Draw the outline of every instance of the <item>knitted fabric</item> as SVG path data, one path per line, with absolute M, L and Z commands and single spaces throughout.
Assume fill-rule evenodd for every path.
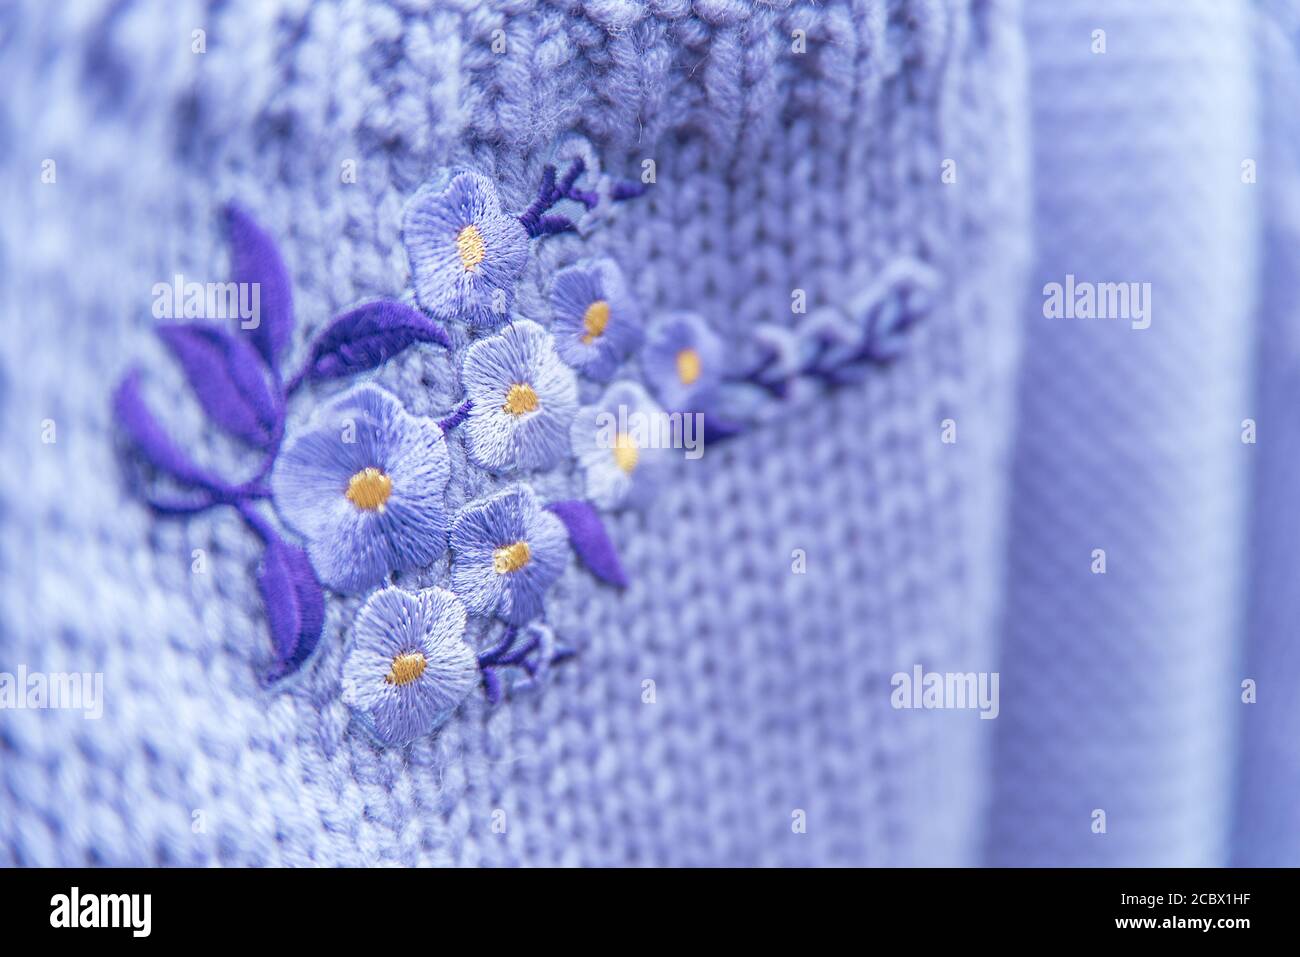
M 1000 719 L 988 859 L 997 864 L 1214 865 L 1227 862 L 1236 731 L 1241 712 L 1239 646 L 1252 446 L 1242 443 L 1242 421 L 1256 412 L 1250 386 L 1258 194 L 1241 180 L 1241 161 L 1256 154 L 1251 20 L 1242 4 L 1071 2 L 1026 8 L 1032 80 L 1037 258 L 1031 275 L 1011 500 Z M 1069 274 L 1090 282 L 1150 282 L 1151 327 L 1102 319 L 1047 319 L 1042 312 L 1042 287 Z M 1105 550 L 1106 573 L 1094 574 L 1095 548 Z M 1106 52 L 1093 52 L 1095 29 L 1106 32 Z
M 959 670 L 991 668 L 1000 456 L 1005 446 L 1014 318 L 1004 291 L 1016 286 L 1025 194 L 1014 4 L 931 0 L 756 6 L 734 3 L 399 3 L 100 3 L 8 13 L 6 133 L 5 316 L 26 318 L 1 345 L 10 467 L 3 471 L 3 663 L 105 673 L 104 718 L 55 711 L 6 713 L 0 725 L 0 861 L 8 863 L 444 864 L 971 863 L 978 844 L 988 724 L 897 712 L 888 707 L 888 675 L 919 662 Z M 732 338 L 761 321 L 793 326 L 791 290 L 806 289 L 811 307 L 852 297 L 897 256 L 923 257 L 941 272 L 943 294 L 898 363 L 852 388 L 789 406 L 782 421 L 682 463 L 652 510 L 610 523 L 632 586 L 620 595 L 572 569 L 552 591 L 547 618 L 579 651 L 537 691 L 490 708 L 474 695 L 436 736 L 384 751 L 356 731 L 340 698 L 341 649 L 359 600 L 331 598 L 320 653 L 291 688 L 268 692 L 256 680 L 267 637 L 253 579 L 256 544 L 233 516 L 219 512 L 183 523 L 154 518 L 124 491 L 115 461 L 108 391 L 126 365 L 141 362 L 170 429 L 206 462 L 234 475 L 247 463 L 207 429 L 150 332 L 149 290 L 174 275 L 221 280 L 226 261 L 215 209 L 236 198 L 278 239 L 291 271 L 299 328 L 293 353 L 334 314 L 367 296 L 400 294 L 408 282 L 399 231 L 403 203 L 437 167 L 461 163 L 496 178 L 508 208 L 521 210 L 557 137 L 583 132 L 607 167 L 635 177 L 645 157 L 657 161 L 656 187 L 592 236 L 548 239 L 521 292 L 520 310 L 540 309 L 545 276 L 582 253 L 620 259 L 646 312 L 691 307 Z M 454 403 L 452 371 L 435 350 L 411 350 L 379 376 L 415 415 L 441 415 Z M 940 444 L 939 422 L 959 419 L 962 443 Z M 449 509 L 483 491 L 452 480 Z M 959 185 L 940 183 L 940 163 L 957 157 Z M 57 161 L 56 183 L 38 179 L 45 157 Z M 805 550 L 808 573 L 792 574 L 792 550 Z M 43 420 L 57 426 L 54 444 L 37 442 Z M 191 53 L 193 30 L 205 30 L 206 53 Z M 194 549 L 206 552 L 207 573 L 191 572 Z M 795 30 L 806 31 L 807 53 L 791 51 Z M 346 160 L 356 161 L 356 183 L 340 181 Z
M 668 0 L 329 0 L 28 3 L 0 6 L 0 276 L 0 439 L 0 672 L 102 672 L 103 717 L 59 710 L 0 710 L 0 864 L 652 864 L 1295 864 L 1300 858 L 1296 603 L 1296 259 L 1300 252 L 1297 4 L 1103 0 L 831 0 L 817 4 Z M 802 289 L 810 309 L 842 305 L 919 262 L 936 277 L 928 310 L 899 341 L 899 357 L 834 390 L 801 381 L 748 432 L 675 465 L 650 509 L 604 516 L 628 589 L 618 592 L 573 563 L 547 595 L 546 622 L 577 654 L 493 705 L 476 689 L 437 733 L 385 749 L 360 730 L 343 700 L 343 650 L 365 596 L 329 597 L 318 653 L 285 687 L 260 684 L 272 651 L 255 577 L 259 542 L 229 510 L 180 521 L 150 514 L 124 482 L 109 396 L 125 369 L 138 364 L 149 403 L 200 463 L 232 478 L 253 473 L 252 456 L 208 426 L 153 326 L 154 284 L 226 279 L 229 263 L 218 210 L 229 199 L 252 211 L 280 247 L 291 273 L 297 325 L 288 368 L 334 315 L 374 296 L 410 298 L 403 204 L 443 166 L 492 176 L 510 213 L 525 209 L 557 142 L 582 135 L 606 171 L 633 180 L 653 158 L 656 183 L 581 231 L 536 241 L 514 311 L 545 323 L 550 278 L 585 256 L 616 259 L 647 319 L 689 308 L 738 353 L 770 326 L 806 336 L 791 295 Z M 442 418 L 460 401 L 464 332 L 452 327 L 456 357 L 435 346 L 407 349 L 374 377 L 414 415 Z M 1000 716 L 891 708 L 890 677 L 918 665 L 935 672 L 1001 672 Z M 1044 315 L 1043 286 L 1066 280 L 1151 283 L 1152 326 Z M 461 440 L 452 441 L 448 515 L 500 486 L 472 469 Z M 339 390 L 310 386 L 291 408 L 292 430 Z M 561 474 L 532 483 L 545 502 L 574 496 Z M 445 557 L 402 584 L 446 584 Z

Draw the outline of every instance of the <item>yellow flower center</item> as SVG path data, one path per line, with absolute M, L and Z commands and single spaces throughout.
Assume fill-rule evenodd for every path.
M 604 333 L 610 319 L 610 308 L 608 302 L 604 300 L 598 300 L 591 303 L 585 311 L 583 324 L 585 332 L 582 338 L 583 344 L 590 344 Z
M 690 347 L 677 352 L 676 361 L 676 368 L 679 379 L 683 385 L 691 385 L 698 379 L 701 373 L 701 361 L 698 352 Z
M 531 551 L 526 541 L 519 541 L 496 549 L 493 554 L 493 566 L 496 574 L 505 574 L 517 571 L 527 565 L 531 559 Z
M 358 509 L 370 511 L 382 510 L 391 493 L 392 487 L 392 480 L 378 468 L 368 467 L 354 474 L 349 480 L 346 496 Z
M 425 656 L 421 653 L 415 652 L 400 655 L 394 658 L 389 674 L 385 678 L 386 683 L 399 686 L 407 685 L 419 678 L 424 672 L 427 664 Z
M 639 458 L 639 450 L 634 440 L 626 433 L 618 433 L 614 444 L 613 453 L 616 464 L 626 474 L 631 474 L 637 465 Z
M 469 224 L 460 231 L 455 239 L 458 253 L 463 266 L 467 270 L 471 270 L 485 259 L 486 251 L 485 243 L 479 230 L 474 224 Z
M 516 383 L 509 388 L 503 408 L 506 412 L 514 416 L 520 416 L 526 413 L 534 411 L 539 407 L 539 399 L 534 389 L 527 383 Z

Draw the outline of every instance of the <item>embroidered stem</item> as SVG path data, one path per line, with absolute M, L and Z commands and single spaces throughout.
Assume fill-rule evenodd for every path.
M 517 650 L 513 650 L 499 658 L 495 663 L 498 667 L 503 666 L 518 665 L 531 653 L 538 647 L 539 642 L 535 638 Z
M 573 657 L 576 652 L 565 646 L 555 646 L 535 633 L 527 642 L 519 644 L 520 629 L 510 626 L 501 640 L 493 647 L 477 656 L 487 700 L 492 704 L 498 703 L 503 695 L 503 686 L 500 671 L 505 668 L 519 668 L 527 677 L 516 680 L 512 687 L 521 689 L 532 686 L 545 666 L 555 664 Z M 540 659 L 549 653 L 549 660 Z
M 777 399 L 783 399 L 788 395 L 789 385 L 799 378 L 814 378 L 832 382 L 839 373 L 864 361 L 886 364 L 895 357 L 875 351 L 873 340 L 869 338 L 850 354 L 832 363 L 826 363 L 825 358 L 831 344 L 823 340 L 817 342 L 814 354 L 792 371 L 776 377 L 767 374 L 777 361 L 778 355 L 774 350 L 751 370 L 737 377 L 734 381 L 740 381 L 759 387 Z
M 594 193 L 576 188 L 576 181 L 586 169 L 585 161 L 579 157 L 574 159 L 562 178 L 557 179 L 557 171 L 554 165 L 549 164 L 544 167 L 537 198 L 519 218 L 529 236 L 533 238 L 576 230 L 576 224 L 564 215 L 547 215 L 555 205 L 566 198 L 579 203 L 589 210 L 598 203 L 598 196 Z
M 504 637 L 497 645 L 477 657 L 480 667 L 495 665 L 502 655 L 508 652 L 518 638 L 518 628 L 511 627 L 506 630 Z
M 502 655 L 507 652 L 517 639 L 518 632 L 516 628 L 512 627 L 507 629 L 502 641 L 491 649 L 479 655 L 477 659 L 482 675 L 486 698 L 490 704 L 497 704 L 501 700 L 502 692 L 500 677 L 497 672 L 498 664 Z
M 293 396 L 304 383 L 308 369 L 305 366 L 294 374 L 288 382 L 283 386 L 283 395 L 286 399 Z
M 259 477 L 234 489 L 241 499 L 265 499 L 270 498 L 272 494 L 269 486 L 264 484 L 265 473 L 262 473 Z
M 145 504 L 160 515 L 175 516 L 196 515 L 215 507 L 225 505 L 236 506 L 245 501 L 270 498 L 270 491 L 258 478 L 238 486 L 230 486 L 214 479 L 209 483 L 199 486 L 190 486 L 203 496 L 196 501 L 181 501 L 146 495 L 142 496 Z
M 236 503 L 236 508 L 248 527 L 266 544 L 278 538 L 274 530 L 266 520 L 253 509 L 252 503 L 244 499 Z
M 444 434 L 455 428 L 465 420 L 468 416 L 473 404 L 471 400 L 466 399 L 447 416 L 437 423 Z
M 143 497 L 144 502 L 151 510 L 160 515 L 169 517 L 193 515 L 198 514 L 223 503 L 215 501 L 209 496 L 198 502 L 180 502 L 146 496 Z
M 500 680 L 495 671 L 491 669 L 485 669 L 483 672 L 483 680 L 486 698 L 490 704 L 498 704 L 502 697 Z
M 614 182 L 611 188 L 611 199 L 616 202 L 624 201 L 640 197 L 647 191 L 647 184 L 637 181 L 618 180 Z

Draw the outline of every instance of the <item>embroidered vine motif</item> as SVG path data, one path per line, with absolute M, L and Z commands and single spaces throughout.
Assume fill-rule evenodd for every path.
M 313 343 L 305 366 L 286 382 L 282 378 L 281 359 L 292 334 L 294 315 L 289 277 L 274 243 L 242 209 L 231 206 L 225 212 L 231 247 L 233 282 L 257 286 L 261 305 L 258 323 L 247 338 L 215 324 L 171 324 L 159 327 L 159 336 L 180 364 L 203 411 L 214 425 L 263 454 L 260 467 L 252 478 L 236 483 L 200 466 L 173 442 L 144 402 L 139 369 L 129 371 L 113 394 L 113 414 L 137 462 L 145 466 L 141 494 L 148 505 L 161 515 L 193 515 L 221 506 L 233 507 L 263 543 L 264 552 L 258 579 L 273 643 L 274 663 L 266 677 L 273 682 L 297 671 L 316 649 L 324 622 L 324 598 L 314 566 L 302 549 L 285 541 L 258 506 L 272 495 L 267 479 L 280 453 L 288 399 L 305 383 L 335 378 L 372 368 L 417 341 L 448 345 L 446 332 L 416 310 L 397 302 L 372 302 L 335 319 Z
M 201 467 L 174 444 L 143 402 L 139 369 L 129 372 L 114 394 L 115 413 L 139 471 L 139 495 L 159 514 L 183 516 L 231 506 L 264 544 L 258 577 L 274 651 L 268 682 L 291 676 L 309 660 L 323 629 L 325 592 L 368 595 L 352 624 L 343 659 L 343 699 L 380 745 L 401 745 L 438 728 L 478 683 L 490 702 L 543 681 L 551 666 L 573 655 L 545 621 L 546 594 L 568 566 L 570 550 L 595 578 L 620 589 L 629 583 L 600 512 L 648 505 L 671 467 L 672 444 L 644 431 L 667 413 L 700 414 L 715 441 L 760 422 L 806 378 L 833 384 L 850 379 L 858 365 L 894 359 L 908 327 L 925 311 L 935 278 L 923 264 L 905 265 L 843 310 L 819 309 L 796 333 L 760 326 L 749 353 L 732 351 L 699 315 L 673 312 L 646 324 L 619 265 L 609 258 L 584 258 L 557 271 L 548 284 L 549 318 L 512 315 L 531 240 L 578 231 L 582 216 L 642 194 L 644 187 L 600 174 L 589 150 L 578 149 L 563 169 L 546 165 L 535 201 L 517 217 L 504 211 L 494 181 L 467 169 L 441 174 L 411 197 L 402 220 L 416 307 L 393 299 L 366 303 L 337 317 L 306 347 L 306 362 L 290 377 L 281 368 L 295 320 L 287 272 L 272 240 L 238 207 L 226 210 L 235 281 L 260 284 L 261 322 L 248 336 L 211 324 L 172 324 L 158 330 L 212 423 L 261 454 L 261 464 L 251 479 L 232 482 Z M 286 406 L 306 386 L 372 372 L 409 347 L 442 349 L 459 367 L 463 399 L 438 419 L 409 414 L 399 398 L 365 382 L 324 403 L 294 435 L 285 439 Z M 505 483 L 450 516 L 444 506 L 453 463 L 446 443 L 458 431 L 471 467 Z M 543 503 L 522 474 L 569 469 L 580 497 Z M 451 559 L 443 582 L 414 592 L 392 584 L 392 576 L 433 567 L 446 554 Z M 458 357 L 445 324 L 462 323 L 473 339 Z

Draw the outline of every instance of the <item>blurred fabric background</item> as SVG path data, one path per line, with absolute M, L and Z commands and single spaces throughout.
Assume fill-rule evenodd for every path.
M 0 670 L 103 672 L 105 715 L 0 710 L 0 864 L 913 865 L 1300 865 L 1300 514 L 1293 491 L 1300 458 L 1300 120 L 1300 3 L 1203 0 L 831 0 L 820 4 L 669 0 L 361 0 L 22 2 L 0 6 L 0 317 L 0 401 L 6 467 L 0 470 Z M 348 304 L 407 288 L 401 205 L 438 167 L 463 163 L 497 178 L 510 209 L 523 208 L 556 139 L 572 130 L 586 135 L 609 168 L 634 173 L 651 156 L 661 173 L 637 214 L 617 216 L 592 242 L 622 264 L 647 312 L 692 307 L 738 342 L 757 321 L 789 324 L 792 288 L 819 304 L 848 301 L 900 257 L 922 258 L 942 276 L 940 296 L 897 362 L 837 391 L 804 397 L 779 422 L 684 463 L 653 511 L 620 517 L 614 531 L 633 585 L 620 596 L 569 573 L 557 586 L 553 623 L 580 651 L 538 691 L 491 708 L 475 694 L 434 738 L 385 752 L 357 732 L 339 698 L 341 649 L 358 601 L 331 597 L 321 651 L 295 685 L 267 691 L 256 680 L 266 641 L 248 530 L 220 511 L 186 523 L 154 517 L 126 492 L 118 466 L 108 395 L 125 369 L 139 363 L 174 435 L 235 472 L 238 455 L 210 434 L 152 333 L 151 288 L 177 274 L 222 280 L 228 264 L 216 210 L 233 198 L 251 209 L 282 246 L 294 283 L 300 354 L 307 336 Z M 892 708 L 891 675 L 913 669 L 1001 674 L 999 716 Z M 1070 275 L 1089 282 L 1151 283 L 1151 324 L 1046 317 L 1043 288 Z M 435 355 L 395 360 L 379 378 L 420 415 L 446 409 L 448 376 Z M 543 270 L 575 255 L 568 238 L 543 248 Z M 211 556 L 210 574 L 191 573 L 194 548 Z M 790 574 L 794 549 L 807 554 L 807 574 Z

